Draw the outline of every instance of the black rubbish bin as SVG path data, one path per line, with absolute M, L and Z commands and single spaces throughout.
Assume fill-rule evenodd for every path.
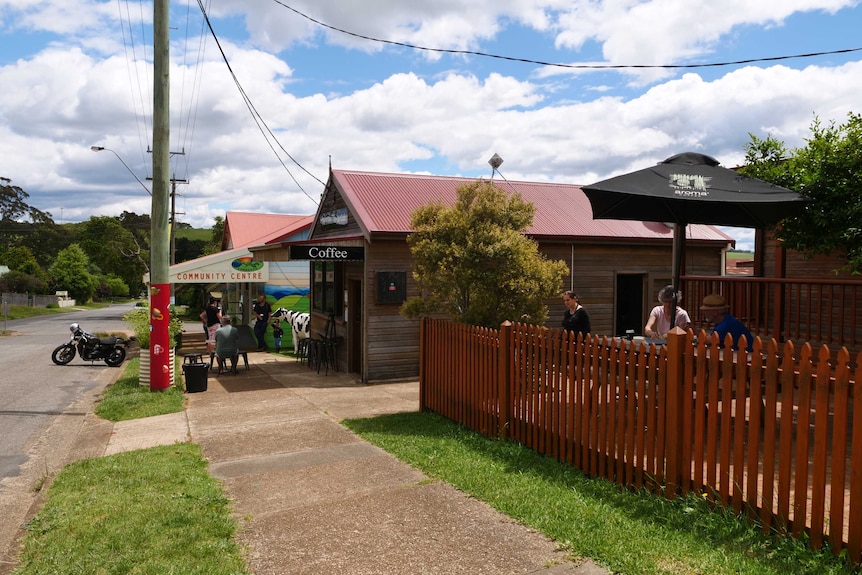
M 181 366 L 185 375 L 185 389 L 187 393 L 202 392 L 207 390 L 207 380 L 209 367 L 207 363 L 186 363 Z

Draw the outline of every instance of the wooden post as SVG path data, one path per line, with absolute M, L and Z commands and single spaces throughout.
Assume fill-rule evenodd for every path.
M 510 410 L 511 402 L 511 391 L 514 355 L 512 347 L 513 339 L 513 324 L 507 320 L 501 324 L 499 333 L 498 366 L 498 434 L 498 438 L 508 438 L 510 431 L 511 414 Z
M 419 366 L 419 409 L 421 413 L 427 410 L 425 391 L 427 383 L 426 364 L 428 356 L 426 348 L 428 341 L 426 334 L 428 318 L 422 317 L 420 323 L 420 338 L 419 347 L 420 351 Z
M 683 440 L 682 433 L 683 415 L 682 410 L 683 406 L 682 395 L 684 389 L 683 374 L 683 355 L 687 332 L 678 327 L 674 327 L 667 335 L 667 371 L 665 395 L 666 406 L 665 415 L 666 450 L 665 457 L 666 464 L 665 471 L 666 497 L 673 500 L 679 492 L 682 479 L 682 464 Z

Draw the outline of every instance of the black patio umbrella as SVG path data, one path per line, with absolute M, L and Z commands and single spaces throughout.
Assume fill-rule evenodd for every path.
M 716 159 L 703 154 L 688 152 L 673 156 L 654 166 L 594 183 L 582 188 L 590 202 L 594 219 L 615 219 L 674 223 L 673 285 L 678 289 L 685 236 L 685 227 L 692 223 L 754 228 L 765 228 L 775 224 L 787 217 L 795 215 L 808 200 L 794 191 L 721 167 Z

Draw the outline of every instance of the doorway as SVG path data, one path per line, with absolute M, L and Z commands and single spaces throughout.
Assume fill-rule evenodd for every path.
M 348 343 L 348 363 L 347 367 L 349 373 L 362 373 L 363 349 L 362 308 L 363 310 L 362 291 L 362 282 L 357 280 L 348 280 L 347 295 L 347 309 L 349 310 L 347 319 Z
M 640 335 L 645 324 L 644 301 L 644 288 L 646 280 L 646 274 L 616 274 L 616 306 L 615 335 L 624 336 L 628 330 L 633 330 L 635 335 Z

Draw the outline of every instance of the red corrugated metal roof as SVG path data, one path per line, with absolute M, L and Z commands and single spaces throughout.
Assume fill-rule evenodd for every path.
M 417 208 L 436 200 L 446 205 L 455 204 L 458 186 L 476 180 L 472 178 L 333 170 L 332 176 L 343 194 L 345 200 L 368 233 L 406 233 L 410 231 L 410 214 Z M 579 237 L 627 239 L 672 239 L 672 230 L 663 223 L 616 220 L 594 220 L 588 199 L 579 186 L 570 184 L 495 180 L 495 184 L 505 191 L 516 192 L 535 206 L 536 210 L 533 226 L 526 231 L 531 236 Z M 733 242 L 732 238 L 713 226 L 694 224 L 687 226 L 687 239 L 700 241 Z
M 233 249 L 280 242 L 282 239 L 298 233 L 310 227 L 314 219 L 314 215 L 271 214 L 236 212 L 227 212 L 225 219 L 225 230 L 222 244 L 224 249 Z

